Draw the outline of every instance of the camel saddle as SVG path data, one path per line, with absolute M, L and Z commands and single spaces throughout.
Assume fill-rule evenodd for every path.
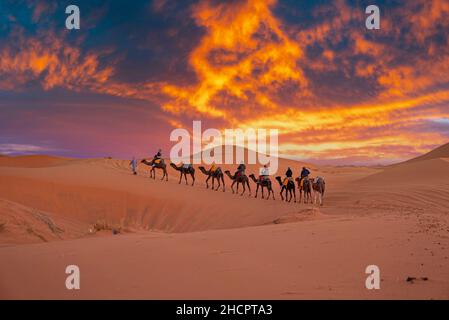
M 286 177 L 283 182 L 283 185 L 286 186 L 287 186 L 290 181 L 292 181 L 292 178 L 290 177 Z

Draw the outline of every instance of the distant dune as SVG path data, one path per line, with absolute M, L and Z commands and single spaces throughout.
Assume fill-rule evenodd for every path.
M 449 158 L 449 143 L 446 144 L 441 146 L 425 154 L 409 160 L 403 163 L 412 163 L 421 161 L 426 160 L 436 159 L 443 158 Z
M 58 157 L 54 156 L 40 155 L 15 156 L 10 156 L 0 155 L 0 167 L 19 167 L 36 168 L 54 166 L 64 164 L 72 160 L 68 158 Z
M 312 171 L 312 176 L 323 176 L 326 182 L 324 205 L 281 202 L 279 194 L 280 187 L 272 177 L 276 200 L 255 199 L 255 184 L 251 181 L 252 196 L 231 193 L 229 177 L 225 177 L 226 191 L 206 189 L 204 176 L 197 168 L 195 186 L 178 184 L 179 173 L 169 166 L 169 182 L 160 181 L 161 173 L 153 180 L 148 177 L 149 167 L 139 163 L 137 177 L 131 174 L 128 161 L 112 159 L 71 159 L 47 156 L 0 157 L 0 260 L 9 262 L 0 264 L 0 298 L 95 298 L 256 299 L 360 298 L 364 299 L 449 298 L 449 181 L 449 164 L 445 145 L 422 157 L 393 166 L 376 168 L 317 166 L 280 158 L 278 175 L 283 175 L 287 167 L 291 167 L 297 177 L 302 166 L 306 164 Z M 64 289 L 65 267 L 69 264 L 78 264 L 82 271 L 82 290 L 76 293 Z M 375 292 L 364 289 L 365 267 L 371 264 L 379 265 L 382 273 L 382 289 Z M 406 282 L 407 276 L 426 277 L 428 281 Z M 259 165 L 248 165 L 247 173 L 258 173 Z M 236 165 L 224 165 L 224 169 L 235 170 Z
M 401 163 L 385 167 L 383 171 L 364 178 L 361 181 L 366 184 L 381 184 L 385 186 L 394 185 L 406 185 L 410 184 L 421 185 L 435 184 L 433 185 L 446 184 L 449 179 L 449 144 L 446 144 L 426 154 Z

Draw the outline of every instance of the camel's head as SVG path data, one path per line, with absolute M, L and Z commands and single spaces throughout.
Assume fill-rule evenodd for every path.
M 255 178 L 255 175 L 254 174 L 250 174 L 249 177 L 251 178 Z
M 275 180 L 276 179 L 278 181 L 282 182 L 282 180 L 280 176 L 276 176 Z

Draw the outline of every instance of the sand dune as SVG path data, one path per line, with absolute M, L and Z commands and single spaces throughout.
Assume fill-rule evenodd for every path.
M 9 156 L 0 155 L 0 167 L 16 167 L 33 168 L 37 168 L 53 166 L 65 164 L 73 160 L 71 159 L 60 157 L 41 155 L 16 156 L 13 157 Z
M 445 184 L 449 184 L 449 162 L 443 159 L 437 158 L 432 159 L 408 162 L 406 162 L 398 165 L 385 168 L 382 172 L 368 176 L 368 177 L 361 179 L 364 183 L 373 184 L 382 184 L 387 186 L 392 184 L 397 185 L 404 185 L 415 184 L 420 185 Z
M 425 160 L 437 159 L 442 158 L 449 158 L 449 143 L 446 144 L 441 146 L 425 154 L 409 160 L 403 163 L 410 163 L 417 162 Z
M 225 176 L 226 192 L 205 189 L 205 176 L 197 170 L 196 186 L 178 184 L 179 173 L 169 167 L 169 182 L 162 181 L 149 179 L 147 166 L 139 165 L 137 177 L 131 174 L 127 161 L 112 159 L 66 159 L 36 156 L 32 157 L 0 157 L 0 260 L 9 264 L 0 264 L 0 298 L 194 298 L 263 298 L 286 299 L 319 298 L 449 298 L 449 273 L 447 249 L 449 245 L 449 163 L 446 158 L 422 159 L 384 168 L 312 166 L 313 175 L 325 176 L 327 187 L 324 206 L 280 202 L 278 185 L 274 184 L 276 200 L 253 199 L 255 183 L 251 182 L 252 196 L 232 194 L 229 187 L 231 181 Z M 82 290 L 75 292 L 63 289 L 65 265 L 78 264 L 83 272 Z M 382 290 L 375 292 L 364 289 L 364 268 L 370 264 L 378 264 L 382 271 Z M 280 159 L 280 176 L 289 165 L 298 174 L 303 163 Z M 427 282 L 406 283 L 406 276 L 429 277 Z M 247 173 L 257 173 L 258 166 L 249 166 Z M 233 170 L 235 166 L 223 166 Z
M 0 246 L 21 243 L 26 243 L 45 242 L 83 237 L 88 235 L 88 226 L 73 219 L 67 219 L 55 217 L 51 214 L 34 209 L 8 200 L 0 199 Z

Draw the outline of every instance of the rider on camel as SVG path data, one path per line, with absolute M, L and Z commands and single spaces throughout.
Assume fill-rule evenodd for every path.
M 162 154 L 162 150 L 160 149 L 158 149 L 158 151 L 156 155 L 155 154 L 152 160 L 153 165 L 151 166 L 153 166 L 161 160 Z
M 309 176 L 310 172 L 306 167 L 303 167 L 301 173 L 301 179 L 305 178 Z
M 237 168 L 236 177 L 241 176 L 245 174 L 246 167 L 244 163 L 242 161 Z
M 292 174 L 293 176 L 293 173 L 290 167 L 289 166 L 285 174 L 286 176 L 286 178 L 284 180 L 284 185 L 286 185 L 289 183 L 287 182 L 293 181 Z
M 301 172 L 300 179 L 300 187 L 302 187 L 304 182 L 304 179 L 309 177 L 310 171 L 305 167 L 303 167 Z
M 264 165 L 262 169 L 261 167 L 260 173 L 260 177 L 259 178 L 261 182 L 268 179 L 269 174 L 269 170 L 267 166 L 268 165 Z

